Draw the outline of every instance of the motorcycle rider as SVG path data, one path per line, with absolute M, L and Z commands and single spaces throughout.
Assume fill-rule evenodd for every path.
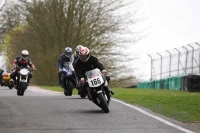
M 98 60 L 97 58 L 91 55 L 90 56 L 90 52 L 88 48 L 86 47 L 82 47 L 81 49 L 80 47 L 79 54 L 79 58 L 76 63 L 74 68 L 75 68 L 76 75 L 79 81 L 79 89 L 78 94 L 85 94 L 86 92 L 86 87 L 88 87 L 88 85 L 83 83 L 85 83 L 84 75 L 85 76 L 86 71 L 92 70 L 96 68 L 100 69 L 100 70 L 105 77 L 108 83 L 110 79 L 110 77 L 106 75 L 107 73 L 107 72 L 104 67 Z M 109 89 L 109 87 L 107 87 L 107 88 L 113 96 L 114 92 Z
M 72 74 L 74 75 L 75 74 L 73 65 L 74 59 L 74 57 L 72 55 L 72 49 L 70 47 L 66 47 L 64 51 L 64 53 L 62 53 L 59 57 L 57 64 L 58 70 L 59 72 L 58 73 L 59 85 L 62 87 L 64 87 L 65 82 L 62 82 L 61 76 L 62 74 L 62 68 L 66 65 L 68 65 L 70 69 L 70 72 L 69 70 L 68 75 L 72 75 Z M 76 85 L 75 79 L 71 78 L 68 80 L 72 81 L 72 82 L 74 85 L 75 87 Z
M 35 66 L 34 65 L 30 59 L 29 57 L 28 59 L 29 52 L 26 50 L 22 50 L 21 55 L 21 56 L 16 57 L 12 64 L 13 66 L 11 70 L 12 70 L 10 77 L 11 77 L 10 83 L 13 84 L 17 85 L 16 84 L 16 77 L 18 74 L 18 70 L 22 67 L 29 67 L 31 69 L 30 72 L 28 74 L 28 79 L 27 84 L 29 87 L 30 80 L 32 77 L 32 75 L 31 70 L 36 70 Z
M 77 46 L 73 55 L 74 59 L 73 66 L 75 66 L 75 64 L 79 58 L 79 52 L 80 48 L 84 47 L 81 45 L 77 45 Z
M 2 69 L 0 69 L 0 83 L 2 87 L 4 83 L 3 82 L 3 76 L 4 70 Z

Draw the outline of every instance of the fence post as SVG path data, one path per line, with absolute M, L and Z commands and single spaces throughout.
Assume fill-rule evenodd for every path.
M 200 52 L 199 54 L 199 74 L 200 72 Z M 196 42 L 196 44 L 200 46 L 200 44 Z
M 152 57 L 148 54 L 147 54 L 151 59 L 151 74 L 150 81 L 152 81 L 152 65 L 153 67 Z
M 192 49 L 192 74 L 193 72 L 193 64 L 194 52 L 194 48 L 189 44 L 188 44 Z
M 178 70 L 177 75 L 179 75 L 179 69 L 180 57 L 180 52 L 177 48 L 173 48 L 178 51 L 179 54 L 178 59 Z
M 187 51 L 186 55 L 186 59 L 185 68 L 185 76 L 187 72 L 187 61 L 188 55 L 188 51 L 183 45 L 182 47 Z
M 161 61 L 160 72 L 160 79 L 162 79 L 162 55 L 160 55 L 158 52 L 157 54 L 161 56 Z
M 167 49 L 166 52 L 168 52 L 170 55 L 170 60 L 169 73 L 169 77 L 171 77 L 171 54 Z

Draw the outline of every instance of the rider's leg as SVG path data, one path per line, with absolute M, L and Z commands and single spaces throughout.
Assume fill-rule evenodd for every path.
M 27 84 L 29 87 L 30 81 L 30 80 L 33 76 L 32 73 L 29 73 L 28 76 Z
M 82 83 L 79 83 L 79 88 L 78 93 L 79 95 L 84 94 L 86 94 L 87 93 L 86 88 L 86 84 Z M 79 82 L 80 82 L 80 81 L 79 80 Z
M 17 75 L 15 71 L 10 74 L 10 78 L 11 78 L 9 82 L 10 84 L 15 85 L 16 83 L 16 75 Z
M 106 75 L 105 75 L 108 85 L 104 87 L 107 88 L 109 92 L 113 95 L 114 95 L 114 91 L 112 91 L 109 87 L 110 76 Z
M 66 83 L 66 79 L 65 75 L 61 75 L 61 86 L 64 87 L 65 87 Z
M 60 86 L 62 84 L 61 77 L 62 72 L 60 72 L 62 71 L 58 72 L 58 76 L 59 84 Z

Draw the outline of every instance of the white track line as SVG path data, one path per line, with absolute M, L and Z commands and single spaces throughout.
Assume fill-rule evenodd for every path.
M 39 93 L 43 94 L 52 95 L 65 95 L 61 93 L 52 92 L 48 91 L 50 92 L 44 91 L 43 92 L 41 88 L 41 90 L 37 90 L 28 88 L 28 90 Z
M 124 102 L 117 99 L 112 98 L 113 101 L 117 102 L 129 107 L 134 109 L 142 113 L 155 119 L 168 125 L 173 127 L 186 133 L 196 133 L 194 132 L 189 130 L 174 124 L 170 122 L 159 117 L 149 113 L 142 109 L 130 104 Z M 60 95 L 62 94 L 50 92 L 44 91 L 43 92 L 39 90 L 29 89 L 29 90 L 39 93 L 51 95 Z
M 122 104 L 129 107 L 134 109 L 144 114 L 160 121 L 164 123 L 177 129 L 187 133 L 196 133 L 194 132 L 189 130 L 181 127 L 170 122 L 159 117 L 149 113 L 140 108 L 137 107 L 130 104 L 128 104 L 124 102 L 117 99 L 113 99 L 112 97 L 112 100 Z

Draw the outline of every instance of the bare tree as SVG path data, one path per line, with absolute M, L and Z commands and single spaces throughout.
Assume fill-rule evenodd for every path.
M 9 43 L 8 43 L 9 38 L 8 38 L 10 33 L 13 32 L 16 27 L 20 25 L 20 21 L 22 23 L 24 19 L 23 14 L 23 8 L 18 2 L 10 0 L 6 0 L 4 4 L 4 6 L 0 12 L 0 52 L 1 50 L 3 60 L 5 60 L 5 64 L 2 64 L 9 69 L 10 65 L 10 61 L 15 49 L 11 49 L 11 47 Z M 5 42 L 6 40 L 7 42 Z
M 40 72 L 35 74 L 38 80 L 38 84 L 48 85 L 51 84 L 55 85 L 57 81 L 57 75 L 56 64 L 59 54 L 62 53 L 64 48 L 68 46 L 72 47 L 74 49 L 79 44 L 86 46 L 91 50 L 91 54 L 95 55 L 105 66 L 113 80 L 126 79 L 130 80 L 130 75 L 125 73 L 132 71 L 132 68 L 128 68 L 126 63 L 134 58 L 127 56 L 131 54 L 122 52 L 129 46 L 139 40 L 136 32 L 130 31 L 128 25 L 132 24 L 132 25 L 136 24 L 138 20 L 133 17 L 138 9 L 136 8 L 131 14 L 130 12 L 121 14 L 122 8 L 126 8 L 132 4 L 137 4 L 137 0 L 135 0 L 124 2 L 124 0 L 85 0 L 33 0 L 29 2 L 21 0 L 26 6 L 25 13 L 27 25 L 24 31 L 15 35 L 15 41 L 11 41 L 14 46 L 17 39 L 20 43 L 17 45 L 27 46 L 36 43 L 30 47 L 36 51 L 32 53 L 32 59 L 38 61 L 34 63 Z M 27 39 L 19 39 L 19 37 L 25 33 L 29 36 L 29 40 Z M 133 34 L 131 38 L 124 38 L 122 34 L 126 35 L 128 32 Z M 42 80 L 42 78 L 49 76 L 52 82 Z M 135 76 L 131 77 L 135 80 Z M 43 75 L 40 73 L 43 72 Z

